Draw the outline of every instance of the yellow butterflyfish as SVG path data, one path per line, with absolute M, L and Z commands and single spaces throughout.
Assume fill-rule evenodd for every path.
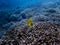
M 27 21 L 27 26 L 30 27 L 33 21 L 32 17 L 31 19 L 30 17 Z

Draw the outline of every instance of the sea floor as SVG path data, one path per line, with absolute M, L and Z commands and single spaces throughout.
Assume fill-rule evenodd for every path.
M 1 39 L 0 44 L 2 45 L 6 45 L 4 44 L 9 45 L 60 45 L 60 24 L 59 23 L 49 22 L 36 22 L 38 23 L 34 23 L 31 27 L 27 27 L 26 25 L 21 26 L 18 22 L 17 24 L 19 25 L 15 25 L 10 28 L 8 32 L 7 30 L 6 34 L 5 32 L 4 35 Z

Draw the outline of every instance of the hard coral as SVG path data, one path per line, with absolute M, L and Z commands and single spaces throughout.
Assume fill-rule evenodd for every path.
M 59 29 L 60 31 L 60 27 L 59 23 L 45 22 L 40 22 L 33 24 L 29 29 L 28 27 L 25 31 L 26 26 L 24 26 L 18 25 L 13 27 L 15 28 L 11 27 L 9 30 L 11 31 L 6 32 L 4 36 L 5 37 L 1 39 L 3 40 L 1 44 L 2 45 L 5 41 L 5 44 L 9 43 L 9 44 L 12 43 L 10 44 L 17 45 L 43 45 L 41 44 L 46 45 L 60 45 L 60 33 Z M 10 41 L 10 43 L 8 42 Z M 6 42 L 6 40 L 7 40 L 7 41 Z M 16 43 L 15 44 L 15 42 L 16 42 Z

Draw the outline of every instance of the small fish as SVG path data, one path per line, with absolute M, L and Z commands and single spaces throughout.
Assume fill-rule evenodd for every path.
M 32 17 L 31 19 L 30 17 L 27 21 L 27 26 L 30 27 L 33 21 Z

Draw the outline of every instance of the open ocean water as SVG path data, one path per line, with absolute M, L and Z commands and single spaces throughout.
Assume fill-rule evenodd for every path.
M 32 18 L 35 18 L 36 17 L 36 15 L 33 15 L 35 13 L 33 12 L 33 14 L 30 13 L 30 15 L 29 16 L 24 15 L 27 14 L 25 13 L 25 9 L 27 9 L 27 13 L 29 11 L 29 9 L 33 8 L 32 10 L 36 11 L 36 14 L 40 12 L 41 14 L 38 15 L 38 18 L 39 16 L 41 17 L 41 20 L 40 20 L 40 17 L 39 20 L 37 19 L 38 21 L 46 21 L 48 18 L 50 21 L 60 22 L 60 0 L 0 0 L 0 38 L 4 34 L 4 32 L 6 32 L 7 30 L 11 25 L 15 24 L 16 22 L 22 21 L 22 20 L 27 19 L 27 17 L 32 17 Z M 37 10 L 34 9 L 38 8 Z M 30 8 L 28 9 L 28 8 Z M 40 10 L 40 9 L 42 9 Z M 21 13 L 21 12 L 23 12 Z M 32 15 L 30 16 L 30 15 Z

